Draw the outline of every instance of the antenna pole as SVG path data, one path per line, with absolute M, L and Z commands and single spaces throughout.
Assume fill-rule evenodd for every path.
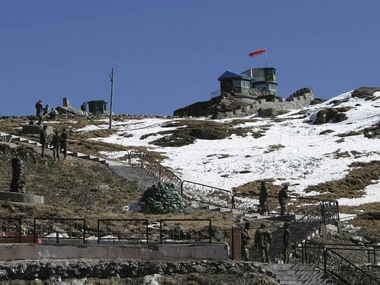
M 113 68 L 110 74 L 111 86 L 111 91 L 110 108 L 110 112 L 109 125 L 109 129 L 112 129 L 112 120 L 113 104 L 114 82 L 114 71 Z

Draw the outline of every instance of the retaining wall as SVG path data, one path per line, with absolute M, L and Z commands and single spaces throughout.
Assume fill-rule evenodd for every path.
M 229 254 L 229 246 L 225 243 L 217 243 L 213 244 L 164 244 L 124 246 L 96 245 L 54 245 L 32 244 L 1 244 L 0 247 L 1 252 L 0 261 L 23 260 L 28 259 L 32 260 L 47 259 L 79 259 L 83 258 L 92 259 L 118 259 L 116 258 L 129 259 L 158 260 L 176 260 L 180 259 L 189 260 L 228 260 Z
M 312 88 L 304 88 L 299 90 L 293 94 L 287 99 L 274 99 L 274 101 L 267 101 L 263 99 L 253 101 L 251 105 L 243 107 L 243 108 L 236 110 L 232 112 L 218 113 L 218 118 L 229 118 L 247 116 L 253 115 L 257 113 L 259 109 L 289 110 L 298 109 L 309 106 L 314 99 L 314 94 Z

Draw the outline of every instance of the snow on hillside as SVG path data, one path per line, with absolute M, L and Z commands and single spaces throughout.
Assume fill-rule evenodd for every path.
M 241 118 L 241 125 L 235 127 L 250 127 L 254 131 L 265 130 L 265 135 L 259 139 L 249 135 L 244 137 L 234 135 L 222 140 L 198 140 L 193 144 L 181 147 L 159 147 L 148 143 L 152 141 L 158 139 L 160 135 L 151 135 L 143 139 L 139 139 L 144 135 L 169 130 L 161 126 L 169 121 L 182 119 L 163 118 L 127 119 L 123 121 L 114 122 L 113 127 L 118 133 L 106 138 L 96 139 L 106 142 L 129 146 L 145 146 L 150 149 L 164 153 L 167 158 L 161 164 L 170 169 L 184 180 L 192 181 L 225 189 L 230 189 L 252 181 L 268 178 L 275 178 L 278 185 L 286 182 L 290 182 L 290 189 L 303 195 L 307 195 L 302 191 L 309 185 L 315 185 L 319 183 L 343 178 L 349 169 L 348 165 L 355 161 L 367 162 L 374 160 L 380 160 L 380 153 L 377 139 L 367 139 L 363 135 L 345 136 L 343 142 L 337 135 L 360 130 L 374 125 L 380 121 L 380 100 L 366 100 L 359 98 L 351 98 L 350 91 L 321 104 L 298 110 L 279 116 L 277 120 L 253 116 Z M 309 122 L 315 118 L 319 110 L 333 107 L 332 101 L 343 100 L 339 107 L 349 106 L 354 107 L 346 113 L 349 119 L 338 123 L 329 123 L 321 125 L 314 125 Z M 343 199 L 339 200 L 340 205 L 356 205 L 380 200 L 379 181 L 374 181 L 373 185 L 367 187 L 365 197 L 358 199 Z M 354 151 L 359 152 L 360 156 L 334 158 L 334 152 L 350 152 Z M 116 159 L 124 156 L 125 152 L 105 153 L 109 159 Z M 105 129 L 109 127 L 106 121 L 104 125 L 89 126 L 79 131 L 85 131 L 100 128 Z M 225 119 L 218 122 L 227 122 L 232 119 Z M 380 92 L 376 92 L 375 96 L 380 98 Z M 194 120 L 206 120 L 203 118 L 194 118 Z M 328 133 L 320 134 L 328 129 Z M 311 195 L 316 193 L 307 193 Z

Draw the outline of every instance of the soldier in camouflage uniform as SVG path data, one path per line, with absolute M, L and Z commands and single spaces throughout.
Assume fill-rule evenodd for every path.
M 265 224 L 262 223 L 259 229 L 256 230 L 255 237 L 255 243 L 259 248 L 261 259 L 262 262 L 266 262 L 268 263 L 270 262 L 269 255 L 269 251 L 272 239 L 272 237 L 271 232 L 267 229 Z
M 289 231 L 290 224 L 287 222 L 285 222 L 284 225 L 283 242 L 283 248 L 284 264 L 288 264 L 289 263 L 290 255 L 290 249 L 291 245 L 290 238 L 290 229 Z
M 284 216 L 287 211 L 287 205 L 289 197 L 288 192 L 288 184 L 286 184 L 280 191 L 278 195 L 280 207 L 281 207 L 281 216 Z
M 250 224 L 248 223 L 246 223 L 244 228 L 241 231 L 241 239 L 242 253 L 242 257 L 244 261 L 250 260 L 249 259 L 249 245 L 251 238 L 250 234 L 249 233 Z
M 269 189 L 265 181 L 261 181 L 260 196 L 259 195 L 260 210 L 260 214 L 262 215 L 266 213 L 269 215 L 269 211 L 267 201 L 269 193 Z

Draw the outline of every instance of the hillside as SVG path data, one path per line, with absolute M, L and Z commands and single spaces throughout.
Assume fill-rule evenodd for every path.
M 376 229 L 379 225 L 379 168 L 380 154 L 376 142 L 380 138 L 379 89 L 365 87 L 340 95 L 325 102 L 292 112 L 284 111 L 276 117 L 252 117 L 224 120 L 210 120 L 206 118 L 181 118 L 140 116 L 136 117 L 119 115 L 115 116 L 113 129 L 109 131 L 107 118 L 81 118 L 49 120 L 45 123 L 56 129 L 68 128 L 69 132 L 68 149 L 111 159 L 124 160 L 129 149 L 146 152 L 183 179 L 232 190 L 238 196 L 255 198 L 261 179 L 268 181 L 272 197 L 269 202 L 274 209 L 278 207 L 276 195 L 283 183 L 290 183 L 291 195 L 338 200 L 342 213 L 358 215 L 351 223 L 362 228 L 362 233 L 370 242 L 380 240 L 380 235 Z M 59 207 L 59 212 L 82 217 L 115 216 L 137 216 L 142 214 L 122 211 L 123 206 L 136 202 L 142 194 L 134 192 L 133 185 L 116 176 L 107 168 L 96 163 L 73 159 L 54 163 L 51 159 L 41 160 L 38 155 L 40 149 L 36 147 L 32 150 L 20 149 L 25 154 L 28 192 L 45 196 L 46 203 L 42 208 L 52 207 L 52 216 Z M 20 135 L 22 125 L 28 123 L 28 117 L 18 118 L 1 118 L 0 131 Z M 12 155 L 2 155 L 1 187 L 9 189 L 11 174 L 10 160 Z M 228 228 L 234 221 L 231 217 L 222 226 Z M 29 138 L 38 141 L 38 136 L 30 134 Z M 108 187 L 116 191 L 107 191 Z M 20 216 L 24 210 L 19 209 Z
M 67 218 L 85 218 L 89 232 L 96 232 L 97 220 L 106 218 L 110 219 L 115 218 L 141 219 L 146 218 L 153 223 L 166 215 L 153 215 L 123 210 L 124 207 L 137 202 L 143 196 L 136 190 L 134 181 L 127 181 L 114 173 L 105 165 L 84 159 L 69 157 L 65 160 L 54 161 L 50 149 L 43 160 L 40 156 L 40 147 L 33 146 L 22 143 L 0 143 L 0 185 L 4 191 L 9 191 L 12 177 L 12 158 L 19 156 L 24 162 L 27 193 L 43 196 L 46 202 L 42 205 L 37 205 L 0 201 L 0 216 L 9 217 L 9 206 L 13 206 L 15 210 L 11 217 L 20 218 L 29 225 L 28 230 L 32 230 L 34 217 L 52 218 L 60 217 Z M 214 218 L 216 226 L 226 230 L 235 222 L 233 217 L 228 218 L 222 217 L 220 213 L 211 213 L 201 210 L 191 209 L 189 215 L 193 217 L 201 217 Z M 71 145 L 70 149 L 95 154 L 99 149 L 110 149 L 106 146 L 91 148 L 91 144 L 79 143 L 80 147 L 74 148 L 75 144 Z M 1 124 L 9 126 L 13 124 L 7 120 L 2 120 Z
M 148 153 L 163 165 L 183 179 L 230 190 L 244 203 L 257 202 L 260 180 L 266 180 L 271 190 L 270 206 L 275 212 L 278 207 L 276 195 L 284 183 L 289 183 L 292 196 L 322 199 L 333 199 L 339 201 L 341 213 L 355 218 L 346 221 L 358 229 L 357 235 L 362 235 L 368 243 L 380 242 L 380 215 L 379 211 L 380 201 L 380 152 L 377 147 L 380 136 L 380 88 L 361 88 L 352 92 L 348 92 L 322 103 L 291 112 L 284 110 L 274 117 L 253 116 L 236 119 L 212 120 L 206 117 L 184 118 L 115 115 L 112 131 L 108 129 L 108 119 L 99 117 L 77 118 L 60 118 L 45 123 L 57 130 L 69 129 L 68 149 L 113 160 L 125 160 L 129 151 L 136 150 Z M 0 148 L 0 184 L 4 191 L 9 191 L 12 174 L 11 159 L 18 155 L 24 161 L 27 186 L 27 192 L 45 197 L 45 205 L 30 205 L 0 201 L 0 216 L 9 217 L 9 205 L 14 206 L 15 211 L 12 215 L 26 220 L 31 228 L 34 217 L 70 217 L 87 218 L 89 231 L 96 229 L 96 221 L 100 218 L 146 218 L 150 221 L 156 221 L 167 215 L 151 215 L 123 210 L 124 206 L 134 204 L 142 195 L 136 191 L 134 182 L 126 180 L 116 175 L 107 167 L 99 163 L 70 157 L 66 160 L 54 162 L 50 151 L 45 159 L 40 158 L 40 148 L 19 143 L 1 143 Z M 175 218 L 212 218 L 215 229 L 228 233 L 233 225 L 241 222 L 238 216 L 191 208 L 188 215 L 182 214 Z M 0 131 L 20 136 L 22 127 L 31 117 L 5 117 L 0 119 Z M 22 135 L 37 142 L 38 135 Z M 350 238 L 349 233 L 339 238 Z

